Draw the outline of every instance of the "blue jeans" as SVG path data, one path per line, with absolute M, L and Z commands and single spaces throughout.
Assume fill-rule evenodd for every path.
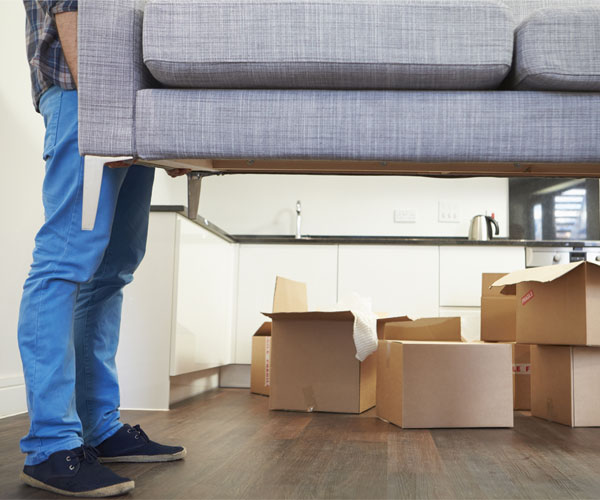
M 129 283 L 145 252 L 154 169 L 137 166 L 121 169 L 104 168 L 103 178 L 95 227 L 93 231 L 81 231 L 81 222 L 84 161 L 78 150 L 78 92 L 52 87 L 42 97 L 40 105 L 46 128 L 44 158 L 46 162 L 43 195 L 45 222 L 36 236 L 31 269 L 24 286 L 18 325 L 18 337 L 25 378 L 30 425 L 29 433 L 21 441 L 21 450 L 27 454 L 25 465 L 34 465 L 43 462 L 54 452 L 78 447 L 84 442 L 93 446 L 114 434 L 122 425 L 119 420 L 120 400 L 115 358 L 118 343 L 122 301 L 122 288 Z

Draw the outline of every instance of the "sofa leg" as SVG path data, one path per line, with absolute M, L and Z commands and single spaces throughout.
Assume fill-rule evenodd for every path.
M 193 220 L 197 218 L 199 207 L 201 188 L 202 179 L 205 175 L 201 172 L 197 171 L 193 171 L 187 174 L 188 182 L 188 217 Z
M 82 204 L 82 217 L 81 226 L 82 230 L 89 231 L 94 229 L 102 181 L 104 165 L 106 158 L 90 156 L 85 156 L 84 159 L 83 199 Z

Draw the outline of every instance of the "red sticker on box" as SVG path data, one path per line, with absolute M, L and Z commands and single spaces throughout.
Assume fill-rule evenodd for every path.
M 531 372 L 531 365 L 529 364 L 513 364 L 513 372 L 514 374 L 525 375 L 529 375 Z
M 531 290 L 525 294 L 521 299 L 521 302 L 523 306 L 528 302 L 534 298 L 534 294 L 533 290 Z

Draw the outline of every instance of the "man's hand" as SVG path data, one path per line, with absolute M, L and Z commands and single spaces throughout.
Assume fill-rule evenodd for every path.
M 175 178 L 184 175 L 188 174 L 192 170 L 190 169 L 178 168 L 180 169 L 167 169 L 166 172 L 170 177 Z
M 55 19 L 64 56 L 76 86 L 78 87 L 77 45 L 77 32 L 78 12 L 64 12 L 62 13 L 56 14 Z

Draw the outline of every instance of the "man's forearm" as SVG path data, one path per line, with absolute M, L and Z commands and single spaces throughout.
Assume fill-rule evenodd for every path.
M 77 24 L 78 16 L 77 12 L 64 12 L 62 13 L 56 14 L 55 18 L 60 40 L 65 58 L 76 85 L 78 85 L 77 49 Z

